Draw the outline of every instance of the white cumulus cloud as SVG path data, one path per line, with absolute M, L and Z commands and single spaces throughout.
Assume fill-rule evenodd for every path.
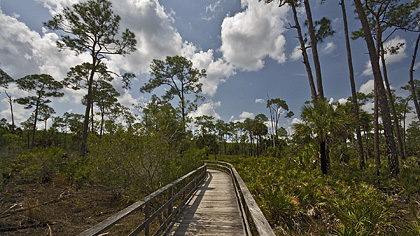
M 406 49 L 406 40 L 397 36 L 391 40 L 387 41 L 384 45 L 385 50 L 388 51 L 393 47 L 397 47 L 398 46 L 400 47 L 398 51 L 398 53 L 394 54 L 389 53 L 385 54 L 385 61 L 387 65 L 400 62 L 401 61 L 407 57 L 407 55 L 405 51 Z M 368 61 L 367 63 L 366 61 L 365 69 L 362 74 L 366 76 L 372 75 L 372 69 L 370 61 Z M 380 61 L 380 65 L 382 68 L 382 64 Z
M 337 46 L 332 42 L 329 42 L 325 44 L 321 50 L 321 52 L 323 55 L 327 54 L 331 54 L 335 50 Z
M 205 69 L 207 76 L 199 81 L 203 84 L 202 91 L 204 94 L 212 96 L 216 93 L 219 84 L 224 83 L 230 77 L 235 74 L 232 64 L 228 63 L 221 58 L 215 59 L 214 54 L 212 48 L 207 51 L 198 50 L 193 44 L 189 43 L 184 43 L 182 52 L 184 57 L 191 59 L 195 68 L 201 69 Z
M 69 68 L 89 59 L 88 54 L 83 54 L 76 56 L 74 52 L 66 50 L 60 52 L 56 45 L 56 41 L 59 37 L 56 33 L 48 32 L 45 28 L 41 34 L 29 28 L 26 24 L 11 16 L 6 15 L 0 12 L 0 55 L 0 63 L 3 70 L 15 79 L 17 79 L 27 75 L 44 73 L 52 75 L 55 79 L 61 81 L 67 74 Z M 76 92 L 70 92 L 65 95 L 67 102 L 78 104 L 81 98 L 80 94 Z M 9 91 L 15 98 L 24 96 L 22 91 L 12 89 Z M 9 108 L 2 106 L 0 109 L 4 110 Z M 58 99 L 63 102 L 63 97 Z
M 222 41 L 221 51 L 225 60 L 231 63 L 236 67 L 248 71 L 256 71 L 264 67 L 264 58 L 268 56 L 280 63 L 285 62 L 286 58 L 284 50 L 286 41 L 282 34 L 286 31 L 284 22 L 288 8 L 284 7 L 279 8 L 276 4 L 265 4 L 262 2 L 251 0 L 242 0 L 242 5 L 243 11 L 238 13 L 233 16 L 227 16 L 222 23 L 221 37 Z
M 348 100 L 344 98 L 341 98 L 338 100 L 339 104 L 343 104 L 342 105 L 346 104 Z
M 60 13 L 64 8 L 65 7 L 69 7 L 73 5 L 74 4 L 79 2 L 79 0 L 34 0 L 37 2 L 42 3 L 44 7 L 48 9 L 50 11 L 51 15 L 54 15 Z
M 374 80 L 372 79 L 368 81 L 360 87 L 359 92 L 366 94 L 368 94 L 372 92 L 374 88 Z
M 189 113 L 189 116 L 193 118 L 205 115 L 214 117 L 215 120 L 217 120 L 221 118 L 220 115 L 214 110 L 218 107 L 221 106 L 221 102 L 220 101 L 216 102 L 210 101 L 199 106 L 196 111 Z
M 250 118 L 250 119 L 254 118 L 254 113 L 243 111 L 245 112 L 243 112 L 238 116 L 243 119 Z
M 304 123 L 301 119 L 297 118 L 293 118 L 292 122 L 290 123 L 293 124 L 303 124 Z
M 302 58 L 302 52 L 300 48 L 300 45 L 297 45 L 294 49 L 292 53 L 291 53 L 289 57 L 291 61 L 296 61 Z
M 118 56 L 111 57 L 115 62 L 118 67 L 124 70 L 136 73 L 147 73 L 150 69 L 150 64 L 153 59 L 165 59 L 166 56 L 174 56 L 180 53 L 182 46 L 182 37 L 171 24 L 172 20 L 171 16 L 165 12 L 163 6 L 156 0 L 113 0 L 112 2 L 116 14 L 121 15 L 121 23 L 120 27 L 122 30 L 126 28 L 130 29 L 136 36 L 137 44 L 136 51 L 124 57 Z

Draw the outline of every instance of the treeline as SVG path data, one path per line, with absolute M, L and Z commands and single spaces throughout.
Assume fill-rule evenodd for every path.
M 295 156 L 301 156 L 310 145 L 313 151 L 307 155 L 308 161 L 311 159 L 316 160 L 316 156 L 319 151 L 315 144 L 321 139 L 325 139 L 329 150 L 326 155 L 333 153 L 334 158 L 341 161 L 348 162 L 348 158 L 357 156 L 357 144 L 356 129 L 360 127 L 365 160 L 374 159 L 374 131 L 373 127 L 374 115 L 370 112 L 359 109 L 360 118 L 358 123 L 354 116 L 352 98 L 350 97 L 344 102 L 336 102 L 332 103 L 324 102 L 313 105 L 309 103 L 302 108 L 301 115 L 301 122 L 294 124 L 287 131 L 283 126 L 276 129 L 277 121 L 270 119 L 264 114 L 259 114 L 253 119 L 248 118 L 242 121 L 230 122 L 225 122 L 221 120 L 214 121 L 214 117 L 208 116 L 197 117 L 195 123 L 199 127 L 195 132 L 195 136 L 197 147 L 202 148 L 207 147 L 208 154 L 219 155 L 268 156 L 274 157 Z M 411 97 L 403 98 L 393 94 L 398 115 L 399 124 L 404 143 L 403 149 L 407 156 L 419 156 L 419 146 L 417 142 L 417 137 L 419 133 L 419 121 L 414 121 L 407 125 L 407 115 L 414 110 L 408 103 Z M 374 94 L 368 94 L 358 93 L 358 107 L 362 107 L 367 104 L 373 102 Z M 279 107 L 274 112 L 279 117 L 290 118 L 293 113 Z M 381 145 L 380 154 L 386 156 L 387 152 L 384 145 L 384 138 L 381 134 L 380 141 Z M 272 99 L 267 102 L 267 107 L 272 103 Z M 287 106 L 286 102 L 277 98 L 276 100 L 281 101 Z M 379 132 L 384 133 L 381 125 Z M 415 89 L 420 92 L 418 85 Z M 268 112 L 273 111 L 268 108 Z

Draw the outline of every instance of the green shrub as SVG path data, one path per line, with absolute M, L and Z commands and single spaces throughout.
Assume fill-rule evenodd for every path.
M 272 225 L 285 225 L 289 228 L 293 227 L 293 223 L 290 219 L 296 214 L 298 208 L 298 203 L 295 198 L 290 195 L 283 187 L 276 186 L 269 189 L 265 189 L 263 193 L 264 198 L 262 202 L 266 213 L 268 215 Z
M 40 183 L 50 181 L 55 174 L 60 171 L 63 162 L 64 150 L 54 147 L 50 147 L 48 148 L 37 148 L 23 153 L 17 156 L 16 159 L 12 160 L 9 167 L 10 173 L 18 182 L 27 183 Z
M 86 174 L 86 178 L 111 190 L 117 195 L 124 194 L 136 199 L 149 193 L 173 181 L 189 171 L 198 167 L 201 163 L 201 151 L 187 150 L 182 153 L 178 150 L 171 150 L 170 146 L 167 142 L 166 137 L 159 133 L 143 134 L 145 133 L 130 133 L 123 130 L 118 130 L 115 134 L 109 135 L 105 135 L 100 138 L 95 136 L 89 138 L 88 154 L 83 168 L 80 172 Z
M 20 136 L 10 133 L 5 133 L 1 135 L 0 136 L 0 167 L 6 164 L 16 157 L 16 155 L 23 152 L 25 147 L 25 144 Z
M 412 157 L 408 158 L 406 162 L 402 165 L 400 173 L 397 177 L 396 179 L 397 183 L 404 191 L 406 196 L 410 198 L 413 197 L 419 197 L 420 195 L 420 168 L 419 164 L 420 160 L 417 158 Z
M 264 156 L 269 157 L 280 157 L 281 155 L 281 150 L 280 152 L 279 148 L 274 147 L 270 146 L 271 147 L 268 147 L 264 154 Z
M 410 206 L 410 210 L 412 214 L 414 217 L 414 221 L 411 222 L 408 226 L 405 232 L 404 231 L 404 235 L 411 236 L 416 236 L 420 235 L 420 217 L 416 212 L 414 208 L 415 207 Z
M 358 169 L 358 158 L 351 158 L 348 165 L 342 165 L 337 159 L 332 162 L 331 170 L 328 175 L 322 175 L 318 167 L 302 166 L 298 160 L 293 158 L 257 158 L 234 156 L 220 156 L 223 160 L 233 164 L 247 185 L 267 219 L 279 235 L 293 235 L 418 235 L 420 221 L 414 221 L 403 212 L 398 212 L 399 204 L 403 204 L 400 200 L 408 199 L 414 202 L 418 201 L 420 193 L 419 181 L 420 169 L 415 160 L 411 160 L 402 166 L 400 175 L 395 179 L 391 179 L 382 173 L 387 173 L 386 160 L 382 160 L 384 164 L 381 176 L 377 176 L 375 168 Z
M 344 189 L 340 189 L 335 199 L 332 203 L 333 210 L 339 222 L 334 228 L 334 233 L 337 235 L 377 235 L 377 233 L 385 230 L 388 226 L 388 222 L 391 215 L 390 211 L 389 211 L 391 203 L 389 199 L 380 194 L 380 192 L 372 186 L 360 184 L 362 185 L 354 185 Z

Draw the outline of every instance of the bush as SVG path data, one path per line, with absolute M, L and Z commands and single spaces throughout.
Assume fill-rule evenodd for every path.
M 63 157 L 65 153 L 62 149 L 54 147 L 47 148 L 37 148 L 30 151 L 25 152 L 21 154 L 17 155 L 16 159 L 11 161 L 9 167 L 10 175 L 13 176 L 13 179 L 21 183 L 41 183 L 45 182 L 50 181 L 55 174 L 60 171 L 63 161 L 62 157 Z
M 340 189 L 337 192 L 336 196 L 331 205 L 336 216 L 339 222 L 334 228 L 334 234 L 339 235 L 377 235 L 377 232 L 384 232 L 389 225 L 389 219 L 391 216 L 390 208 L 391 204 L 390 200 L 386 197 L 380 194 L 380 192 L 372 186 L 360 184 L 362 185 L 355 185 Z
M 88 153 L 82 173 L 87 173 L 86 177 L 96 183 L 106 187 L 113 191 L 116 196 L 124 194 L 136 199 L 149 193 L 171 182 L 182 175 L 193 169 L 197 168 L 200 163 L 201 153 L 188 150 L 181 155 L 179 150 L 172 150 L 165 137 L 160 133 L 142 134 L 144 133 L 130 133 L 123 130 L 118 130 L 115 134 L 109 135 L 105 135 L 100 138 L 95 136 L 90 136 L 88 149 Z
M 270 148 L 269 146 L 264 154 L 264 156 L 269 157 L 280 157 L 281 153 L 281 152 L 278 148 L 270 146 Z
M 414 217 L 414 221 L 411 222 L 405 230 L 404 234 L 402 235 L 412 236 L 416 236 L 420 235 L 420 217 L 416 212 L 414 208 L 415 207 L 410 206 L 410 210 L 411 212 Z
M 24 149 L 25 144 L 24 143 L 21 137 L 15 134 L 9 133 L 5 133 L 1 135 L 0 136 L 0 160 L 4 161 L 6 160 L 7 161 L 14 158 L 17 154 L 22 152 Z

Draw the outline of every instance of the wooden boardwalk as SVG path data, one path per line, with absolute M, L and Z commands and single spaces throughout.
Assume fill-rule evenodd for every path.
M 207 178 L 187 204 L 181 215 L 174 224 L 169 234 L 177 236 L 186 235 L 229 235 L 233 236 L 238 235 L 245 235 L 245 232 L 238 204 L 233 185 L 231 177 L 226 173 L 215 170 L 208 170 Z

